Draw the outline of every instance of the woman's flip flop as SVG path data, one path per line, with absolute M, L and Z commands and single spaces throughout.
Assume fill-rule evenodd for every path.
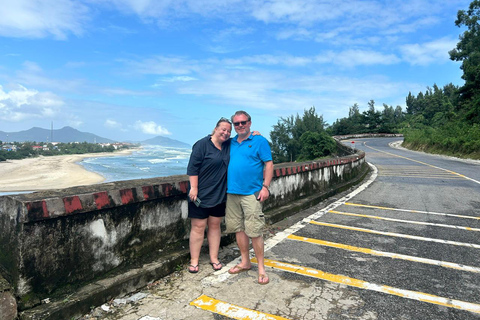
M 199 269 L 199 265 L 198 264 L 196 265 L 189 265 L 188 270 L 188 272 L 193 273 L 198 273 Z
M 223 267 L 223 266 L 221 262 L 215 263 L 211 262 L 210 264 L 212 267 L 214 271 L 218 271 L 222 269 Z

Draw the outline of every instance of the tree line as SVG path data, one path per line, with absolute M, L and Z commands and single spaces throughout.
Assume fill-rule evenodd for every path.
M 465 82 L 463 86 L 457 87 L 450 84 L 441 89 L 434 85 L 432 89 L 428 89 L 424 94 L 420 93 L 415 97 L 409 94 L 406 100 L 407 106 L 408 122 L 403 130 L 404 136 L 404 144 L 410 148 L 426 150 L 426 151 L 466 157 L 480 159 L 480 0 L 475 0 L 470 3 L 468 10 L 461 10 L 457 12 L 456 26 L 468 28 L 459 38 L 460 40 L 454 49 L 448 52 L 451 60 L 461 62 L 462 78 Z
M 81 143 L 60 143 L 56 144 L 48 143 L 24 142 L 20 143 L 12 143 L 8 144 L 15 147 L 15 151 L 0 150 L 0 161 L 5 161 L 11 159 L 23 159 L 31 157 L 42 156 L 66 155 L 73 154 L 97 153 L 102 152 L 112 152 L 116 150 L 112 144 L 108 146 L 99 144 L 83 142 Z M 36 146 L 41 146 L 41 148 L 33 148 Z M 4 145 L 0 140 L 0 146 Z M 128 148 L 125 144 L 122 148 Z

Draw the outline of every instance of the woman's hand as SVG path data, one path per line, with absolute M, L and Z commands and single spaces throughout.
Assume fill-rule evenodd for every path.
M 198 188 L 194 187 L 191 187 L 190 191 L 189 192 L 189 197 L 192 202 L 194 202 L 197 198 L 198 192 Z
M 252 135 L 257 136 L 255 135 L 260 135 L 261 137 L 261 133 L 258 131 L 254 131 L 253 130 Z

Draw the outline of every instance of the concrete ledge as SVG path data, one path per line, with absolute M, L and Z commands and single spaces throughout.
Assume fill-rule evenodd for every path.
M 9 283 L 0 275 L 0 316 L 1 320 L 13 320 L 17 318 L 17 305 L 16 300 L 12 292 L 12 289 Z
M 302 210 L 306 209 L 315 205 L 326 199 L 346 190 L 349 188 L 362 182 L 365 177 L 369 174 L 371 170 L 367 164 L 362 173 L 357 176 L 356 178 L 345 183 L 339 184 L 330 190 L 303 198 L 296 201 L 275 209 L 265 211 L 265 217 L 268 224 L 273 224 L 278 222 Z

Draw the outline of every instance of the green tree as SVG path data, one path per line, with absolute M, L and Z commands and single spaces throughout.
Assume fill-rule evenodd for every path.
M 314 106 L 309 109 L 304 111 L 302 118 L 298 114 L 295 116 L 290 116 L 285 118 L 281 117 L 273 128 L 270 134 L 272 154 L 274 163 L 296 161 L 300 154 L 302 153 L 303 145 L 300 138 L 306 133 L 325 133 L 325 128 L 326 124 L 322 116 L 317 115 Z
M 480 123 L 480 22 L 480 0 L 475 0 L 470 3 L 468 10 L 459 10 L 457 14 L 455 25 L 459 27 L 465 26 L 468 29 L 459 37 L 460 41 L 457 44 L 456 48 L 449 52 L 451 61 L 462 61 L 461 69 L 463 72 L 462 78 L 466 83 L 460 88 L 461 98 L 461 102 L 460 107 L 464 112 L 466 120 L 470 123 Z
M 333 138 L 328 135 L 324 132 L 315 132 L 307 131 L 300 137 L 300 141 L 302 148 L 298 160 L 301 161 L 307 160 L 311 160 L 327 156 L 334 153 L 336 149 L 336 144 Z

